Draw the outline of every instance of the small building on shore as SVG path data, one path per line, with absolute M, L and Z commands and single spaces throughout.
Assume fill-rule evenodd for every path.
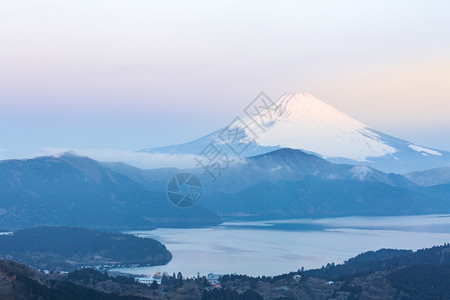
M 220 277 L 224 276 L 222 275 L 224 274 L 218 274 L 210 273 L 208 274 L 207 275 L 207 279 L 208 281 L 211 285 L 220 284 Z
M 145 277 L 138 277 L 134 280 L 140 283 L 145 284 L 149 286 L 155 281 L 159 284 L 161 284 L 161 278 Z

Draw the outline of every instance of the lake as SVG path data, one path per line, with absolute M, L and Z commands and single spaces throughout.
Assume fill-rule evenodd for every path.
M 181 272 L 188 277 L 196 276 L 198 271 L 202 276 L 211 273 L 227 274 L 236 273 L 256 276 L 263 275 L 272 276 L 298 270 L 303 266 L 305 269 L 318 268 L 331 262 L 340 263 L 362 252 L 384 248 L 411 249 L 415 250 L 450 242 L 450 215 L 424 215 L 420 216 L 372 217 L 349 217 L 335 218 L 226 222 L 218 226 L 198 229 L 185 229 L 163 228 L 150 231 L 132 231 L 126 232 L 142 237 L 153 238 L 164 243 L 173 256 L 171 262 L 163 266 L 113 269 L 124 273 L 152 275 L 157 271 L 173 273 Z

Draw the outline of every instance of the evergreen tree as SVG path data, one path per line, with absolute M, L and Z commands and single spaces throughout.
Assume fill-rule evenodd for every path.
M 159 286 L 157 282 L 154 280 L 150 286 L 150 289 L 155 290 L 157 290 Z

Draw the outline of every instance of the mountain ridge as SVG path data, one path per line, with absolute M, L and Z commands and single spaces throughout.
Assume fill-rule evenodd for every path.
M 65 154 L 56 156 L 47 156 L 24 160 L 9 160 L 0 162 L 0 227 L 10 230 L 41 226 L 79 226 L 110 230 L 143 229 L 154 229 L 156 224 L 160 227 L 164 226 L 175 227 L 183 226 L 194 227 L 217 224 L 221 222 L 217 215 L 202 206 L 197 206 L 190 209 L 180 210 L 172 205 L 167 198 L 164 191 L 158 191 L 147 189 L 140 183 L 134 181 L 128 177 L 104 166 L 95 160 L 86 157 Z
M 145 181 L 165 189 L 167 182 L 168 172 L 192 172 L 202 181 L 203 193 L 201 203 L 223 217 L 247 216 L 258 219 L 309 217 L 323 217 L 361 215 L 400 215 L 438 213 L 450 212 L 450 204 L 446 198 L 448 191 L 446 187 L 437 190 L 423 189 L 401 175 L 392 173 L 388 174 L 364 165 L 336 164 L 312 154 L 306 153 L 300 150 L 286 148 L 242 159 L 231 165 L 213 182 L 200 168 L 183 170 L 164 169 L 159 177 L 157 170 L 128 170 L 128 175 L 146 173 Z
M 0 228 L 13 229 L 40 226 L 81 226 L 112 230 L 141 229 L 159 227 L 194 227 L 214 225 L 221 223 L 219 216 L 231 216 L 246 215 L 261 219 L 363 215 L 397 215 L 443 213 L 450 212 L 449 185 L 426 187 L 419 186 L 401 175 L 388 173 L 363 165 L 336 164 L 312 154 L 295 149 L 286 148 L 243 159 L 231 165 L 213 183 L 200 168 L 183 170 L 172 168 L 144 170 L 121 163 L 101 163 L 88 158 L 71 155 L 44 157 L 28 160 L 0 162 Z M 181 209 L 172 205 L 166 197 L 167 185 L 171 177 L 181 172 L 194 173 L 202 182 L 202 196 L 199 204 L 187 209 Z
M 238 140 L 238 145 L 247 148 L 242 155 L 248 157 L 266 153 L 283 148 L 291 148 L 314 154 L 333 162 L 357 165 L 362 164 L 390 173 L 404 173 L 423 170 L 435 167 L 450 166 L 450 152 L 425 147 L 388 135 L 352 118 L 346 114 L 318 99 L 306 93 L 289 93 L 282 96 L 269 107 L 272 119 L 263 123 L 256 121 L 248 116 L 242 118 L 244 124 L 236 127 L 245 134 Z M 211 142 L 230 156 L 235 154 L 227 147 L 223 147 L 223 141 L 218 137 L 228 127 L 224 127 L 200 138 L 182 144 L 139 150 L 140 152 L 155 153 L 199 155 Z M 267 112 L 265 116 L 270 116 Z

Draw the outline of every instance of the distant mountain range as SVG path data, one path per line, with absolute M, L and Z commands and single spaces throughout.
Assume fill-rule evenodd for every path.
M 443 151 L 417 145 L 401 139 L 390 136 L 352 118 L 344 113 L 306 93 L 293 93 L 284 95 L 266 110 L 261 109 L 263 118 L 256 117 L 252 114 L 243 118 L 238 122 L 233 123 L 232 128 L 242 132 L 234 143 L 234 148 L 245 149 L 241 154 L 245 157 L 259 155 L 283 148 L 291 148 L 314 154 L 335 163 L 346 163 L 356 165 L 367 165 L 385 172 L 404 173 L 432 168 L 450 166 L 450 152 Z M 233 156 L 233 152 L 224 144 L 223 134 L 225 129 L 231 127 L 225 127 L 210 134 L 188 143 L 164 147 L 154 148 L 141 150 L 142 152 L 199 155 L 211 142 L 219 146 L 222 151 Z
M 422 186 L 433 186 L 437 185 L 450 184 L 450 167 L 446 167 L 442 168 L 436 168 L 422 171 L 412 172 L 404 175 L 406 178 L 415 183 Z
M 248 158 L 239 164 L 235 164 L 228 170 L 214 183 L 206 184 L 204 199 L 209 208 L 223 216 L 234 216 L 245 215 L 261 218 L 331 217 L 336 216 L 363 215 L 395 215 L 441 213 L 450 213 L 450 194 L 446 191 L 433 193 L 432 187 L 426 188 L 420 187 L 400 175 L 384 173 L 366 166 L 357 166 L 341 164 L 334 164 L 316 156 L 292 149 L 281 149 L 270 153 Z
M 110 230 L 147 229 L 158 227 L 183 227 L 218 225 L 222 218 L 234 218 L 247 217 L 261 219 L 363 215 L 397 215 L 443 213 L 450 213 L 450 184 L 438 184 L 431 186 L 421 186 L 407 179 L 421 176 L 388 174 L 364 165 L 336 164 L 314 155 L 294 149 L 280 149 L 268 153 L 239 160 L 232 164 L 213 183 L 201 168 L 185 170 L 170 168 L 144 170 L 121 163 L 101 163 L 91 159 L 70 154 L 26 160 L 12 160 L 0 162 L 0 227 L 8 230 L 41 226 L 80 226 Z M 198 205 L 183 209 L 174 206 L 167 198 L 167 185 L 171 177 L 181 172 L 193 172 L 202 182 L 203 194 Z M 433 181 L 437 183 L 445 182 L 446 172 L 426 171 L 435 175 Z
M 213 225 L 222 222 L 215 213 L 199 205 L 191 208 L 180 210 L 168 201 L 164 190 L 158 191 L 152 191 L 143 187 L 140 183 L 133 180 L 104 166 L 95 160 L 70 154 L 65 154 L 60 156 L 42 157 L 25 160 L 9 160 L 0 162 L 0 228 L 11 230 L 40 226 L 80 226 L 103 229 L 114 230 L 134 229 L 138 228 L 147 229 L 164 226 L 176 227 L 180 226 L 187 227 Z
M 223 217 L 234 218 L 243 216 L 262 219 L 273 218 L 324 217 L 358 215 L 396 215 L 442 213 L 450 213 L 450 190 L 445 186 L 422 187 L 400 175 L 392 173 L 388 174 L 363 165 L 334 164 L 317 156 L 293 149 L 282 149 L 243 159 L 231 165 L 228 169 L 224 170 L 214 183 L 201 169 L 186 170 L 195 174 L 201 179 L 203 186 L 202 204 Z M 165 189 L 169 178 L 183 170 L 171 169 L 142 170 L 119 163 L 112 164 L 107 165 L 115 171 L 139 181 L 142 185 L 152 189 Z

